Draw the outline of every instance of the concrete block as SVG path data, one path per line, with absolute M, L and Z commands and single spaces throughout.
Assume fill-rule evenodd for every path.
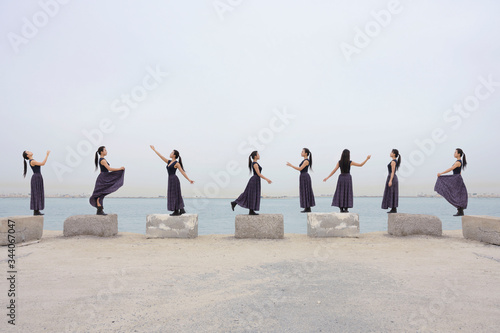
M 310 237 L 359 237 L 359 215 L 355 213 L 339 213 L 334 212 L 330 213 L 307 213 L 307 235 Z
M 462 217 L 462 229 L 464 238 L 497 245 L 500 245 L 500 217 L 486 216 L 469 216 L 467 215 Z
M 198 214 L 185 214 L 178 216 L 171 216 L 168 214 L 151 214 L 147 215 L 146 230 L 146 234 L 147 238 L 196 238 L 198 235 Z
M 29 242 L 38 241 L 42 238 L 43 230 L 43 224 L 44 220 L 43 216 L 37 216 L 29 215 L 27 216 L 18 216 L 4 217 L 0 218 L 0 245 L 4 246 L 10 244 L 8 234 L 15 236 L 15 243 L 17 244 Z M 9 233 L 9 219 L 11 222 L 10 223 L 13 227 L 14 232 Z
M 436 216 L 431 215 L 396 213 L 388 214 L 388 233 L 395 236 L 422 235 L 442 236 L 442 221 Z
M 237 215 L 235 219 L 235 238 L 246 238 L 269 239 L 284 239 L 284 219 L 282 214 L 261 214 L 259 215 Z
M 89 235 L 103 237 L 108 237 L 117 235 L 118 231 L 118 222 L 116 214 L 110 214 L 105 216 L 101 215 L 77 215 L 68 217 L 64 222 L 63 231 L 63 235 L 66 237 L 82 235 Z

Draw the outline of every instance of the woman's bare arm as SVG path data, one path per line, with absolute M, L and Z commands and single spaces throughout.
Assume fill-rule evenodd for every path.
M 336 166 L 333 170 L 323 181 L 325 182 L 332 176 L 334 175 L 332 174 L 336 174 L 335 173 L 339 168 L 339 161 L 336 165 Z
M 395 174 L 396 164 L 396 162 L 395 161 L 391 161 L 391 174 L 390 179 L 388 185 L 390 187 L 392 186 L 392 182 Z
M 440 176 L 449 172 L 453 170 L 458 167 L 460 167 L 461 163 L 457 161 L 453 164 L 454 165 L 443 172 L 442 173 L 438 173 L 438 175 L 436 176 L 440 177 Z
M 163 161 L 168 164 L 168 159 L 166 158 L 157 151 L 153 145 L 150 145 L 151 148 Z
M 38 162 L 34 160 L 30 161 L 30 165 L 33 166 L 44 166 L 46 164 L 48 157 L 50 153 L 50 149 L 49 151 L 47 151 L 45 159 L 41 162 Z
M 364 165 L 371 157 L 371 155 L 368 155 L 364 162 L 363 162 L 360 164 L 355 162 L 351 162 L 351 165 L 354 166 L 360 167 L 364 166 Z
M 179 169 L 179 170 L 184 177 L 192 184 L 195 182 L 190 179 L 189 178 L 185 172 L 180 164 L 181 163 L 176 163 L 175 168 Z
M 116 171 L 125 170 L 125 168 L 124 167 L 118 168 L 111 168 L 108 163 L 104 158 L 100 163 L 109 171 Z
M 287 166 L 289 166 L 295 169 L 296 170 L 300 171 L 302 170 L 309 165 L 309 161 L 305 160 L 307 161 L 303 161 L 305 162 L 301 164 L 303 165 L 299 167 L 297 167 L 293 165 L 289 162 L 287 162 Z
M 253 163 L 254 170 L 255 170 L 257 175 L 261 178 L 265 180 L 270 184 L 273 182 L 267 178 L 260 173 L 259 167 L 257 163 L 255 163 L 254 165 Z

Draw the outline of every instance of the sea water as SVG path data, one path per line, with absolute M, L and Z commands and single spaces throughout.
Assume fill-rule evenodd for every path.
M 233 212 L 230 205 L 231 199 L 204 199 L 184 198 L 187 213 L 198 213 L 199 235 L 216 234 L 234 234 L 234 222 L 236 214 L 247 214 L 248 210 L 237 206 Z M 118 214 L 118 221 L 119 231 L 145 234 L 146 226 L 146 215 L 151 214 L 167 214 L 165 198 L 106 198 L 104 202 L 105 212 L 109 214 L 114 213 Z M 399 199 L 398 212 L 405 213 L 437 215 L 443 223 L 443 230 L 454 230 L 461 229 L 461 218 L 451 216 L 456 213 L 456 209 L 443 198 L 403 197 Z M 95 214 L 96 210 L 89 203 L 87 198 L 46 198 L 44 214 L 44 230 L 63 230 L 64 219 L 72 215 Z M 262 199 L 259 214 L 284 214 L 284 221 L 285 233 L 307 234 L 307 213 L 300 213 L 299 197 L 279 199 Z M 354 207 L 350 211 L 359 215 L 361 233 L 387 230 L 387 210 L 380 209 L 382 197 L 354 197 Z M 464 212 L 468 215 L 481 215 L 500 216 L 500 198 L 469 198 L 468 209 Z M 0 198 L 0 216 L 30 215 L 34 212 L 28 209 L 30 204 L 29 198 Z M 316 206 L 312 208 L 312 212 L 338 212 L 339 208 L 331 206 L 332 197 L 316 197 Z

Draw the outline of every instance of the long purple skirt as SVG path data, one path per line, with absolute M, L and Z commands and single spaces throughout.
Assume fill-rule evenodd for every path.
M 249 180 L 246 187 L 244 191 L 235 201 L 238 205 L 244 208 L 251 209 L 257 212 L 260 208 L 261 186 L 261 178 L 257 175 L 253 175 Z
M 101 198 L 100 201 L 102 207 L 102 201 L 105 196 L 118 190 L 124 183 L 124 170 L 118 170 L 120 171 L 106 172 L 101 172 L 97 177 L 93 193 L 89 200 L 90 204 L 94 207 L 97 207 L 97 198 Z
M 312 188 L 312 183 L 310 175 L 307 173 L 301 173 L 299 177 L 299 185 L 300 207 L 303 208 L 309 208 L 315 206 L 315 201 L 314 194 Z
M 395 174 L 392 182 L 392 186 L 390 187 L 389 188 L 390 175 L 387 176 L 387 178 L 383 196 L 383 199 L 381 207 L 383 209 L 393 208 L 397 208 L 398 206 L 399 192 L 398 179 L 396 174 Z
M 338 178 L 337 187 L 333 198 L 332 205 L 341 208 L 353 208 L 353 198 L 352 179 L 351 174 L 345 173 L 347 174 L 340 174 Z
M 451 204 L 455 207 L 458 208 L 466 209 L 468 204 L 468 195 L 466 187 L 460 174 L 455 174 L 453 175 L 445 175 L 438 177 L 435 185 L 434 190 L 435 191 L 442 196 Z
M 179 210 L 185 207 L 182 196 L 181 192 L 181 188 L 179 178 L 175 175 L 168 175 L 167 196 L 167 210 L 172 211 Z
M 42 173 L 34 173 L 31 178 L 31 190 L 30 209 L 33 210 L 43 210 L 44 208 L 44 187 L 43 178 L 41 174 Z

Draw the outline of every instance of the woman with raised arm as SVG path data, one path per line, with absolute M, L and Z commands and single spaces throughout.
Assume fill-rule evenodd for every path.
M 251 178 L 250 178 L 244 191 L 236 200 L 231 202 L 231 207 L 233 211 L 237 204 L 244 208 L 249 209 L 249 215 L 260 215 L 254 211 L 258 211 L 260 209 L 261 189 L 261 178 L 265 180 L 270 184 L 273 182 L 261 174 L 262 168 L 257 162 L 260 158 L 258 151 L 254 151 L 249 155 L 248 164 L 249 170 L 254 173 Z
M 390 207 L 392 209 L 386 213 L 397 213 L 398 201 L 399 195 L 398 178 L 396 173 L 401 163 L 401 157 L 397 149 L 392 149 L 391 154 L 390 152 L 391 162 L 387 165 L 388 169 L 388 174 L 384 191 L 382 205 L 381 204 L 382 209 L 387 209 Z
M 181 192 L 180 181 L 176 174 L 175 175 L 177 168 L 185 178 L 193 185 L 194 181 L 190 179 L 185 172 L 183 168 L 182 160 L 178 151 L 174 149 L 169 156 L 170 160 L 166 158 L 157 151 L 153 145 L 150 145 L 151 149 L 167 164 L 168 179 L 167 192 L 167 210 L 174 212 L 169 216 L 179 216 L 185 213 L 184 204 Z
M 308 148 L 303 148 L 301 155 L 303 159 L 299 166 L 297 167 L 288 162 L 286 165 L 291 167 L 296 170 L 300 171 L 299 182 L 299 187 L 300 207 L 305 209 L 300 212 L 304 213 L 311 212 L 311 207 L 315 206 L 315 201 L 314 194 L 312 188 L 312 183 L 311 178 L 308 172 L 309 166 L 312 171 L 312 154 Z
M 457 208 L 457 213 L 453 216 L 463 216 L 468 204 L 468 196 L 467 189 L 463 181 L 461 174 L 462 169 L 465 169 L 467 164 L 466 157 L 462 149 L 458 148 L 454 151 L 454 156 L 456 160 L 452 166 L 443 172 L 437 174 L 437 179 L 434 190 L 448 201 L 452 205 Z M 453 170 L 453 175 L 442 175 L 449 172 Z
M 23 153 L 23 157 L 24 169 L 23 177 L 26 177 L 27 169 L 27 165 L 26 160 L 28 160 L 31 168 L 33 172 L 31 179 L 31 190 L 30 209 L 34 211 L 34 215 L 45 215 L 39 211 L 44 209 L 44 187 L 43 178 L 41 174 L 41 166 L 44 166 L 51 151 L 47 151 L 45 158 L 42 162 L 38 162 L 33 159 L 33 153 L 29 151 L 25 150 Z
M 105 146 L 100 146 L 96 152 L 95 157 L 95 171 L 99 165 L 100 172 L 97 178 L 92 196 L 90 197 L 89 201 L 92 206 L 97 208 L 97 212 L 96 215 L 106 215 L 103 210 L 103 201 L 105 196 L 118 190 L 124 183 L 124 167 L 116 168 L 112 168 L 104 157 L 108 155 Z
M 336 165 L 335 169 L 330 173 L 331 174 L 322 181 L 326 182 L 340 167 L 341 172 L 340 176 L 339 174 L 336 190 L 333 198 L 332 205 L 340 208 L 340 213 L 349 213 L 348 208 L 353 208 L 353 199 L 352 178 L 350 172 L 351 165 L 352 166 L 362 167 L 371 157 L 369 154 L 363 163 L 359 164 L 350 160 L 350 150 L 344 149 L 342 153 L 341 158 Z

